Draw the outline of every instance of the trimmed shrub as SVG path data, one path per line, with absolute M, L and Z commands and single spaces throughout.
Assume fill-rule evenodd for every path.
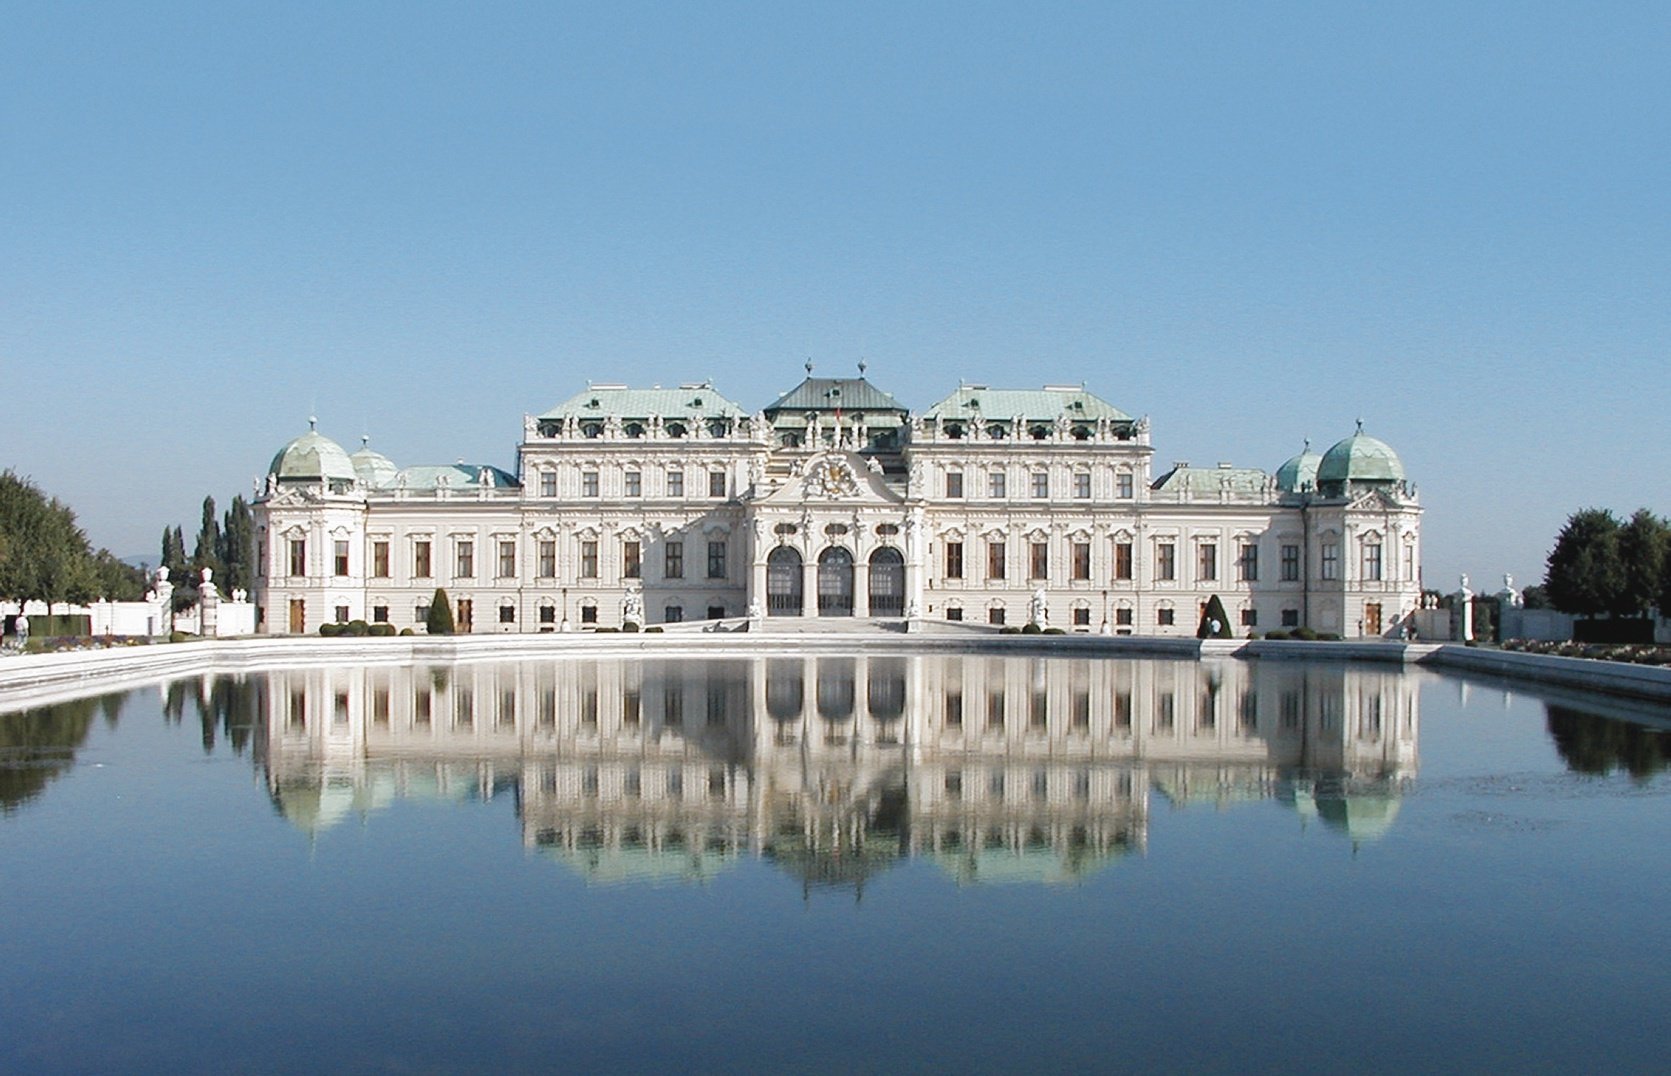
M 663 633 L 664 631 L 663 627 L 659 625 L 653 625 L 645 628 L 644 631 L 647 633 Z
M 1043 629 L 1035 622 L 1030 622 L 1020 628 L 1021 634 L 1041 634 Z
M 1337 633 L 1317 633 L 1316 638 L 1319 641 L 1342 641 L 1342 636 Z
M 1204 639 L 1208 638 L 1229 639 L 1234 637 L 1227 614 L 1219 597 L 1215 593 L 1208 600 L 1198 627 L 1197 638 Z
M 622 625 L 621 631 L 626 632 L 639 632 L 642 626 L 635 622 L 628 622 Z
M 398 634 L 401 636 L 412 636 L 416 634 L 411 627 L 400 629 Z
M 1066 634 L 1065 630 L 1059 627 L 1050 627 L 1043 629 L 1042 634 L 1047 635 L 1062 635 Z
M 1288 640 L 1290 637 L 1290 632 L 1279 629 L 1266 632 L 1264 638 L 1268 640 Z
M 350 636 L 363 637 L 370 634 L 370 625 L 364 620 L 357 619 L 349 622 L 346 626 L 343 633 Z
M 450 602 L 444 589 L 436 588 L 426 620 L 427 633 L 431 635 L 450 635 L 455 633 L 456 627 Z
M 1291 638 L 1304 641 L 1315 641 L 1318 637 L 1317 633 L 1308 627 L 1303 626 L 1295 629 L 1291 634 Z
M 396 635 L 396 629 L 392 624 L 384 623 L 376 623 L 369 626 L 368 634 L 379 637 L 391 637 Z
M 620 629 L 612 626 L 601 626 L 594 629 L 594 633 L 619 633 Z
M 1022 628 L 1015 626 L 1004 626 L 999 628 L 999 634 L 1004 635 L 1013 635 L 1022 633 Z
M 323 637 L 335 637 L 342 634 L 342 626 L 336 623 L 329 622 L 320 624 L 318 630 L 318 634 Z

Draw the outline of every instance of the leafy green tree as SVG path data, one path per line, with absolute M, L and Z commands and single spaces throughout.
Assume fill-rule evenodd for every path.
M 1197 637 L 1202 639 L 1211 638 L 1229 639 L 1235 637 L 1220 598 L 1216 594 L 1211 596 L 1206 604 L 1197 632 Z
M 1522 599 L 1524 607 L 1528 609 L 1546 609 L 1551 608 L 1546 588 L 1541 585 L 1532 585 L 1524 588 L 1522 592 Z
M 1619 548 L 1620 523 L 1608 510 L 1587 508 L 1572 515 L 1558 537 L 1547 559 L 1544 586 L 1552 606 L 1561 611 L 1582 616 L 1594 616 L 1614 610 L 1620 603 L 1625 586 L 1625 574 Z
M 96 594 L 97 580 L 85 532 L 78 526 L 72 510 L 11 471 L 0 473 L 0 596 L 20 602 L 36 599 L 46 602 L 49 610 L 58 603 L 90 600 Z
M 148 583 L 145 571 L 119 560 L 106 549 L 101 548 L 93 555 L 92 566 L 97 583 L 95 588 L 100 596 L 113 601 L 137 601 L 143 599 Z
M 1621 616 L 1642 616 L 1657 603 L 1661 593 L 1667 545 L 1671 543 L 1671 533 L 1665 521 L 1644 508 L 1638 510 L 1621 528 L 1618 535 L 1618 547 L 1624 581 L 1618 599 L 1612 611 Z
M 444 589 L 437 587 L 426 621 L 426 628 L 430 635 L 449 635 L 455 633 L 455 623 L 449 599 Z

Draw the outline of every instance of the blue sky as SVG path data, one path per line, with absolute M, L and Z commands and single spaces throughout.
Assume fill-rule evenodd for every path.
M 244 492 L 309 415 L 351 449 L 362 431 L 398 462 L 511 462 L 523 412 L 541 411 L 593 379 L 647 384 L 704 378 L 752 409 L 796 383 L 809 356 L 826 373 L 869 359 L 872 381 L 921 408 L 966 379 L 1014 386 L 1077 380 L 1154 425 L 1158 459 L 1277 467 L 1307 437 L 1326 448 L 1358 419 L 1399 450 L 1424 499 L 1428 585 L 1510 571 L 1530 582 L 1565 515 L 1587 505 L 1671 512 L 1667 357 L 1671 301 L 1671 5 L 1495 4 L 249 4 L 8 5 L 0 22 L 0 460 L 73 504 L 95 543 L 151 556 L 166 522 L 194 531 L 202 495 Z

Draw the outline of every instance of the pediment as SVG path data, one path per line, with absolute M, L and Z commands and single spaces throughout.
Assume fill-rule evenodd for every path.
M 871 461 L 856 453 L 831 451 L 813 456 L 801 469 L 779 488 L 761 499 L 762 504 L 778 506 L 794 505 L 895 506 L 903 503 L 904 498 L 889 486 L 879 472 L 871 468 Z

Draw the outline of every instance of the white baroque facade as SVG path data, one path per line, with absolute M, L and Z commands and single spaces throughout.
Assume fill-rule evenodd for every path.
M 1302 628 L 1348 636 L 1395 636 L 1404 630 L 1421 599 L 1420 504 L 1393 449 L 1359 430 L 1320 455 L 1306 449 L 1275 471 L 1176 464 L 1156 476 L 1150 427 L 1076 385 L 1012 391 L 967 384 L 921 412 L 912 412 L 864 378 L 814 378 L 752 415 L 706 383 L 642 390 L 596 383 L 544 414 L 525 417 L 514 473 L 482 464 L 401 467 L 366 447 L 352 455 L 313 429 L 279 450 L 255 503 L 262 563 L 256 590 L 263 632 L 315 632 L 322 623 L 359 620 L 421 630 L 436 589 L 447 590 L 460 632 L 537 632 L 743 617 L 849 617 L 1044 626 L 1122 634 L 1195 635 L 1211 597 L 1219 597 L 1235 634 Z

